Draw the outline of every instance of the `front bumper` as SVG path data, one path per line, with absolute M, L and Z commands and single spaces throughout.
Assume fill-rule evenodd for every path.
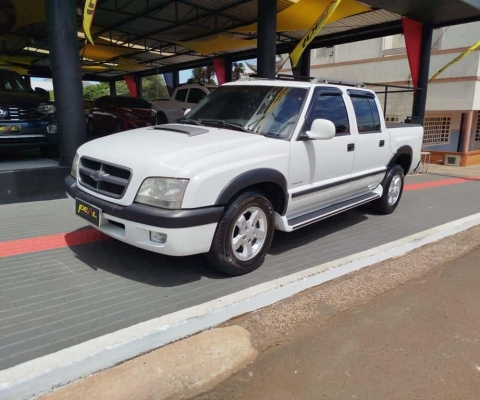
M 0 148 L 13 147 L 40 147 L 58 144 L 59 140 L 59 133 L 49 134 L 47 130 L 47 127 L 52 124 L 56 124 L 55 117 L 50 115 L 38 120 L 25 122 L 19 121 L 0 121 L 0 126 L 20 126 L 21 131 L 8 133 L 6 132 L 0 132 Z
M 72 200 L 79 199 L 102 210 L 102 215 L 100 226 L 95 228 L 114 238 L 134 246 L 147 250 L 171 256 L 186 256 L 209 252 L 217 225 L 224 211 L 224 207 L 215 207 L 187 210 L 167 210 L 136 203 L 129 206 L 122 206 L 105 201 L 88 194 L 79 189 L 73 177 L 68 176 L 65 180 L 67 194 Z M 165 243 L 157 243 L 150 240 L 150 232 L 157 232 L 167 235 Z

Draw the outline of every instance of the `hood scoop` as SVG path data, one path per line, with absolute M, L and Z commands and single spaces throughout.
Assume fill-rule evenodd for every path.
M 186 134 L 189 136 L 196 136 L 204 134 L 209 132 L 209 130 L 196 126 L 187 125 L 183 124 L 166 124 L 162 125 L 154 126 L 153 129 L 157 130 L 161 130 Z

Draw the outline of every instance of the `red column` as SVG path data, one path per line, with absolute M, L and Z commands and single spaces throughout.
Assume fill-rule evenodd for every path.
M 132 97 L 137 97 L 137 84 L 134 76 L 126 75 L 125 74 L 124 78 L 130 93 Z
M 225 59 L 221 58 L 214 58 L 213 60 L 213 64 L 218 83 L 220 85 L 224 84 L 226 81 Z

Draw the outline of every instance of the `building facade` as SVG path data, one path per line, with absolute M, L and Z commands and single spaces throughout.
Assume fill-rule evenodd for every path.
M 464 166 L 480 164 L 480 51 L 476 50 L 441 74 L 438 78 L 429 85 L 425 120 L 424 150 L 430 152 L 434 163 L 444 163 Z M 311 77 L 341 78 L 379 84 L 371 89 L 379 89 L 382 85 L 413 86 L 406 51 L 405 40 L 403 34 L 359 42 L 311 50 Z M 479 39 L 480 22 L 435 29 L 433 36 L 430 69 L 430 76 L 473 44 Z M 400 92 L 385 101 L 387 108 L 383 111 L 388 122 L 402 122 L 411 115 L 413 92 Z M 379 93 L 380 102 L 384 103 L 384 97 Z M 288 65 L 284 72 L 290 73 L 291 69 Z

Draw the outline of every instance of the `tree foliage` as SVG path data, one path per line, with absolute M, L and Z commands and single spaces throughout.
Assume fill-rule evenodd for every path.
M 144 77 L 142 78 L 143 98 L 152 103 L 154 100 L 167 98 L 169 97 L 167 88 L 163 79 L 160 75 L 153 75 L 155 76 Z M 90 85 L 84 88 L 84 98 L 94 100 L 102 96 L 110 95 L 110 88 L 109 83 L 103 82 L 102 83 Z M 116 81 L 116 91 L 118 96 L 130 96 L 130 93 L 125 81 Z
M 213 79 L 215 76 L 215 72 L 213 66 L 209 66 L 205 67 L 193 68 L 192 73 L 190 80 L 189 78 L 188 83 L 194 83 L 211 84 L 215 84 L 215 80 Z
M 235 81 L 239 80 L 240 79 L 244 76 L 245 72 L 245 66 L 243 63 L 239 62 L 233 62 L 232 65 L 232 80 Z

